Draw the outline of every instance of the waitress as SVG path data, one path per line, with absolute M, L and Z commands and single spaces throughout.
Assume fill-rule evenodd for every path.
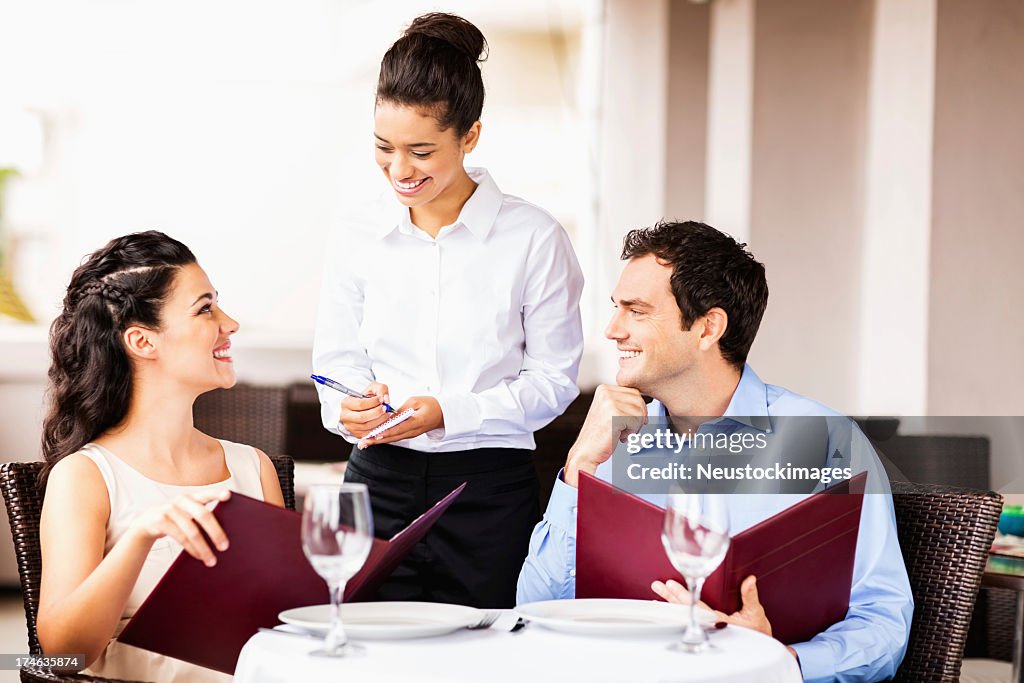
M 377 537 L 389 538 L 464 481 L 469 485 L 377 594 L 383 600 L 425 600 L 499 609 L 514 606 L 517 579 L 534 525 L 539 519 L 538 484 L 532 460 L 533 432 L 560 415 L 579 393 L 575 383 L 583 345 L 579 306 L 583 277 L 566 232 L 550 214 L 525 200 L 503 193 L 485 169 L 464 167 L 465 156 L 480 142 L 484 87 L 478 63 L 486 57 L 486 39 L 472 23 L 451 14 L 433 13 L 418 17 L 386 53 L 381 63 L 374 119 L 375 160 L 391 190 L 380 201 L 349 211 L 329 242 L 313 354 L 314 370 L 371 397 L 354 398 L 318 385 L 324 425 L 355 444 L 344 479 L 369 485 Z M 383 405 L 393 403 L 398 412 L 414 410 L 413 417 L 368 440 L 367 434 L 392 416 Z

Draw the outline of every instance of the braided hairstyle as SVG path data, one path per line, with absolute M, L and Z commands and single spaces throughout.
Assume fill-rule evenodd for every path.
M 42 448 L 45 463 L 39 485 L 44 486 L 50 469 L 62 458 L 74 452 L 123 420 L 128 410 L 133 388 L 132 366 L 121 335 L 129 326 L 138 325 L 157 330 L 160 326 L 160 314 L 179 268 L 197 261 L 187 246 L 160 232 L 149 231 L 120 236 L 89 256 L 73 273 L 60 313 L 50 327 L 49 409 L 43 423 Z

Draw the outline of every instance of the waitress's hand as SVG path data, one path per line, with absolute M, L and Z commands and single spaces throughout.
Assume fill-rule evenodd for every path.
M 438 402 L 434 397 L 426 396 L 416 396 L 406 401 L 396 412 L 400 413 L 406 410 L 415 410 L 415 415 L 372 439 L 365 439 L 360 446 L 383 444 L 415 437 L 432 430 L 444 427 L 444 420 L 442 411 Z
M 339 421 L 356 439 L 361 439 L 374 428 L 386 421 L 390 416 L 382 404 L 389 402 L 389 390 L 387 385 L 377 382 L 373 382 L 364 391 L 370 398 L 363 399 L 349 396 L 345 397 L 341 404 L 342 408 Z

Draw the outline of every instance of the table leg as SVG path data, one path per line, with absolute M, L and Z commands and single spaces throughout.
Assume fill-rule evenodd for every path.
M 1012 675 L 1011 680 L 1015 683 L 1024 683 L 1024 670 L 1022 670 L 1022 650 L 1024 650 L 1024 592 L 1017 591 L 1016 596 L 1016 615 L 1014 633 Z

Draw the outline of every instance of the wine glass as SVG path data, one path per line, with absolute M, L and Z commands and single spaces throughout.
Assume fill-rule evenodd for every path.
M 724 497 L 720 495 L 688 493 L 679 493 L 668 495 L 662 534 L 662 541 L 669 559 L 673 565 L 684 577 L 691 595 L 689 622 L 680 641 L 672 645 L 672 649 L 690 653 L 697 653 L 707 649 L 709 642 L 707 635 L 696 619 L 696 608 L 704 581 L 721 563 L 729 546 L 729 519 Z
M 368 490 L 365 484 L 347 483 L 339 485 L 312 485 L 305 496 L 301 528 L 303 550 L 312 567 L 326 582 L 330 590 L 331 623 L 322 648 L 311 654 L 338 657 L 350 656 L 361 653 L 364 648 L 348 642 L 342 623 L 340 609 L 346 583 L 364 564 L 372 548 L 373 530 L 372 516 Z

